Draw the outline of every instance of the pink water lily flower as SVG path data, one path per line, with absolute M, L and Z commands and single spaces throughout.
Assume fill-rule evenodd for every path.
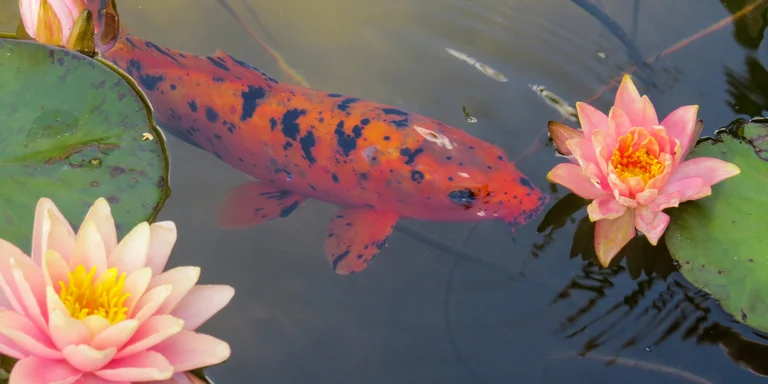
M 177 235 L 173 222 L 140 223 L 119 242 L 109 204 L 101 197 L 91 208 L 76 234 L 52 201 L 43 197 L 36 207 L 31 258 L 6 240 L 0 240 L 0 353 L 19 360 L 11 371 L 10 384 L 84 383 L 95 384 L 151 382 L 174 383 L 194 383 L 194 379 L 183 372 L 220 363 L 230 356 L 228 343 L 194 331 L 228 303 L 234 294 L 233 287 L 218 285 L 196 285 L 200 272 L 198 267 L 179 267 L 163 272 Z
M 712 185 L 740 173 L 740 169 L 735 165 L 715 158 L 699 157 L 685 161 L 687 154 L 692 150 L 703 126 L 697 123 L 698 106 L 694 105 L 681 107 L 672 112 L 660 124 L 653 105 L 647 96 L 641 96 L 629 76 L 625 75 L 617 92 L 614 104 L 607 116 L 588 104 L 578 102 L 576 106 L 582 131 L 556 123 L 550 123 L 550 134 L 560 152 L 570 157 L 571 163 L 557 164 L 548 175 L 549 180 L 564 186 L 583 198 L 592 200 L 587 209 L 590 220 L 596 223 L 595 250 L 601 264 L 606 267 L 614 257 L 636 234 L 635 229 L 643 233 L 652 245 L 656 245 L 671 219 L 662 210 L 672 207 L 677 207 L 681 202 L 700 199 L 710 195 Z

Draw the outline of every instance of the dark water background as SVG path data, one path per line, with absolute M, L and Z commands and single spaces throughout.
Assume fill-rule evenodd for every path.
M 231 304 L 201 329 L 231 343 L 233 356 L 226 364 L 207 370 L 215 383 L 648 383 L 755 383 L 767 380 L 752 372 L 768 373 L 768 338 L 737 323 L 675 271 L 668 254 L 636 238 L 620 265 L 601 270 L 591 258 L 591 235 L 584 208 L 540 233 L 536 230 L 544 215 L 518 230 L 514 238 L 500 221 L 469 224 L 402 221 L 387 246 L 363 274 L 335 276 L 323 254 L 327 222 L 337 208 L 319 201 L 309 201 L 289 217 L 239 231 L 218 230 L 212 219 L 227 190 L 248 178 L 210 155 L 169 136 L 172 196 L 159 218 L 177 221 L 180 236 L 170 265 L 200 265 L 203 269 L 202 283 L 230 283 L 238 291 Z M 650 58 L 755 1 L 739 0 L 594 0 L 595 5 L 625 31 L 623 44 L 616 29 L 568 0 L 322 0 L 228 0 L 237 13 L 316 88 L 379 101 L 442 120 L 501 147 L 513 158 L 523 154 L 546 128 L 547 121 L 561 119 L 528 85 L 540 84 L 569 101 L 586 100 L 641 58 Z M 641 92 L 649 95 L 661 116 L 684 104 L 700 104 L 706 135 L 737 118 L 760 115 L 768 105 L 768 73 L 762 64 L 768 57 L 762 42 L 768 10 L 763 4 L 744 17 L 657 60 L 635 78 Z M 289 79 L 215 0 L 125 0 L 118 3 L 123 22 L 133 33 L 161 45 L 205 55 L 219 47 L 282 80 Z M 548 184 L 544 175 L 559 161 L 548 148 L 538 148 L 522 158 L 517 164 L 538 186 L 552 193 L 552 204 L 568 192 Z M 509 82 L 497 82 L 444 52 L 446 46 L 467 53 L 507 75 Z M 18 22 L 18 0 L 0 0 L 0 29 L 14 30 Z M 606 111 L 613 101 L 614 87 L 592 103 Z M 479 121 L 469 125 L 461 113 L 463 104 Z M 605 365 L 612 356 L 620 356 L 614 365 Z

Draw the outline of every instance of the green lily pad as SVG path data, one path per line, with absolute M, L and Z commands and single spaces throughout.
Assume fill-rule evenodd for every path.
M 768 332 L 768 193 L 768 163 L 759 157 L 759 138 L 768 135 L 768 125 L 753 122 L 746 124 L 738 124 L 728 129 L 732 135 L 721 132 L 716 139 L 699 142 L 690 157 L 716 157 L 740 166 L 741 174 L 712 186 L 712 195 L 697 201 L 681 204 L 679 208 L 670 210 L 671 221 L 665 236 L 671 255 L 678 261 L 681 273 L 692 283 L 718 300 L 723 308 L 738 320 L 758 330 Z
M 79 224 L 92 203 L 99 197 L 104 197 L 110 202 L 120 237 L 139 222 L 154 219 L 170 192 L 168 184 L 168 165 L 162 133 L 153 125 L 148 102 L 136 89 L 129 77 L 113 67 L 75 52 L 27 41 L 0 38 L 0 108 L 2 139 L 0 148 L 0 236 L 29 252 L 35 207 L 39 197 L 50 197 L 74 226 Z

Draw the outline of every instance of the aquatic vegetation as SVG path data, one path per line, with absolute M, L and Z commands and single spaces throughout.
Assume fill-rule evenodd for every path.
M 581 132 L 564 125 L 550 124 L 552 139 L 558 139 L 557 148 L 568 148 L 571 162 L 559 164 L 547 175 L 549 180 L 567 187 L 580 196 L 594 201 L 587 207 L 590 220 L 596 223 L 594 243 L 597 256 L 602 266 L 607 266 L 614 257 L 636 234 L 635 229 L 643 233 L 651 244 L 656 245 L 669 223 L 669 217 L 663 210 L 677 206 L 682 202 L 700 199 L 710 195 L 712 185 L 740 173 L 737 166 L 714 157 L 700 157 L 690 160 L 684 160 L 697 141 L 701 127 L 696 118 L 698 106 L 683 106 L 672 112 L 660 123 L 650 99 L 642 97 L 627 74 L 618 89 L 614 105 L 607 116 L 588 104 L 576 103 L 582 128 Z
M 193 332 L 228 303 L 234 294 L 233 287 L 222 285 L 196 285 L 201 270 L 195 267 L 177 267 L 163 272 L 177 237 L 174 222 L 139 223 L 119 242 L 109 204 L 102 197 L 93 204 L 76 233 L 51 200 L 43 197 L 36 206 L 31 255 L 27 256 L 10 242 L 0 239 L 0 277 L 3 309 L 0 313 L 0 352 L 18 360 L 11 372 L 9 384 L 22 384 L 36 382 L 85 382 L 120 383 L 171 379 L 176 374 L 180 383 L 184 372 L 219 363 L 229 358 L 230 349 L 227 343 L 210 336 Z
M 692 160 L 708 157 L 718 158 L 736 164 L 741 170 L 741 176 L 723 182 L 714 187 L 712 197 L 693 204 L 685 204 L 669 213 L 672 218 L 665 238 L 671 254 L 680 263 L 680 272 L 691 282 L 717 299 L 722 307 L 737 320 L 764 332 L 768 331 L 768 257 L 765 251 L 768 241 L 765 236 L 766 228 L 766 203 L 765 188 L 768 183 L 768 168 L 766 152 L 768 148 L 768 121 L 761 119 L 750 122 L 738 121 L 722 131 L 713 139 L 702 141 L 691 154 Z
M 93 48 L 93 35 L 95 30 L 92 13 L 87 7 L 87 0 L 20 0 L 20 9 L 23 25 L 28 35 L 40 43 L 66 47 L 74 50 L 77 45 L 81 45 L 83 41 L 90 43 L 91 52 Z
M 2 149 L 0 153 L 0 205 L 3 214 L 0 220 L 0 237 L 25 248 L 30 242 L 31 217 L 28 213 L 40 197 L 51 197 L 68 217 L 82 216 L 97 197 L 104 196 L 111 202 L 120 235 L 137 223 L 155 218 L 169 194 L 168 167 L 162 133 L 153 124 L 146 101 L 119 72 L 95 60 L 72 51 L 22 40 L 0 39 L 0 81 L 3 85 L 0 95 L 0 114 L 4 117 Z M 154 140 L 142 140 L 144 133 L 152 133 Z

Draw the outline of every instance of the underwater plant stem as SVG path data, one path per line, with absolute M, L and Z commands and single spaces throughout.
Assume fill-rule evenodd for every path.
M 262 40 L 258 34 L 246 23 L 241 19 L 237 13 L 229 4 L 226 0 L 216 0 L 244 30 L 275 59 L 280 69 L 290 77 L 295 83 L 308 88 L 310 87 L 309 83 L 295 70 L 285 61 L 279 53 Z

